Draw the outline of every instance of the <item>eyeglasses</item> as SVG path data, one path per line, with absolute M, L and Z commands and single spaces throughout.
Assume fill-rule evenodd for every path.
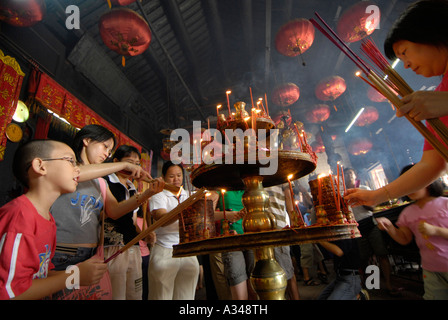
M 70 162 L 70 164 L 74 167 L 78 166 L 78 162 L 71 157 L 61 157 L 59 158 L 52 158 L 40 159 L 43 161 L 49 161 L 60 160 L 64 160 Z M 32 164 L 31 162 L 27 164 L 25 171 L 28 171 L 30 168 Z
M 43 161 L 49 161 L 60 160 L 64 160 L 70 162 L 70 164 L 74 167 L 76 167 L 78 164 L 78 162 L 71 157 L 62 157 L 58 158 L 52 158 L 40 159 Z

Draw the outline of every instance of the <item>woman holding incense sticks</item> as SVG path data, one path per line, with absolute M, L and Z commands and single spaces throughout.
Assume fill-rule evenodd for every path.
M 82 181 L 78 185 L 77 190 L 73 193 L 63 195 L 57 199 L 51 208 L 51 212 L 54 217 L 57 228 L 57 241 L 55 254 L 52 260 L 56 270 L 65 270 L 69 265 L 74 265 L 87 259 L 95 254 L 99 239 L 100 214 L 103 208 L 109 218 L 116 219 L 137 208 L 151 196 L 163 190 L 164 184 L 162 178 L 157 179 L 142 194 L 138 194 L 125 201 L 118 202 L 108 187 L 106 181 L 100 177 L 123 170 L 133 172 L 132 178 L 150 177 L 150 175 L 137 165 L 126 162 L 119 162 L 103 164 L 105 160 L 109 158 L 115 145 L 115 139 L 113 133 L 99 125 L 87 125 L 76 134 L 72 144 L 77 160 L 80 165 Z
M 136 244 L 109 262 L 108 265 L 112 288 L 112 300 L 142 300 L 142 293 L 143 289 L 142 280 L 142 257 L 140 250 L 139 243 Z M 104 255 L 106 259 L 112 256 L 137 236 L 141 231 L 136 224 L 138 210 L 143 211 L 142 206 L 129 212 L 117 219 L 106 218 L 104 221 Z M 127 172 L 117 172 L 104 177 L 107 182 L 109 188 L 118 201 L 123 201 L 128 199 L 138 192 L 132 180 Z M 114 162 L 128 162 L 135 165 L 140 166 L 141 155 L 139 151 L 136 147 L 128 145 L 121 145 L 115 150 L 112 160 Z M 150 235 L 148 242 L 152 240 Z M 152 238 L 155 240 L 155 233 Z
M 194 300 L 200 270 L 198 260 L 196 256 L 191 257 L 173 258 L 173 245 L 179 244 L 179 226 L 178 215 L 174 220 L 169 222 L 156 230 L 157 239 L 155 244 L 151 251 L 150 259 L 148 269 L 148 276 L 149 286 L 148 300 Z M 182 202 L 188 199 L 188 194 L 182 187 L 177 194 L 171 191 L 165 190 L 160 193 L 153 196 L 149 202 L 152 217 L 156 220 L 160 219 Z M 177 187 L 181 187 L 183 183 L 183 168 L 169 161 L 162 166 L 162 177 L 166 183 L 169 183 Z
M 434 92 L 416 92 L 404 98 L 405 108 L 414 105 L 424 98 L 426 106 L 432 103 L 430 115 L 441 115 L 440 110 L 443 108 L 447 109 L 448 79 L 448 28 L 445 27 L 448 20 L 448 0 L 421 0 L 409 6 L 396 22 L 390 31 L 385 41 L 384 48 L 386 56 L 391 59 L 398 58 L 403 61 L 405 68 L 410 68 L 416 73 L 426 77 L 439 76 L 443 77 L 441 82 Z M 443 157 L 425 140 L 422 158 L 413 168 L 386 186 L 376 190 L 371 191 L 356 189 L 348 189 L 344 198 L 353 206 L 364 205 L 374 205 L 407 195 L 429 185 L 438 178 L 447 168 L 447 164 Z M 409 115 L 420 119 L 423 115 L 417 110 L 411 110 Z M 439 119 L 446 125 L 448 124 L 448 115 Z M 434 134 L 433 128 L 427 128 Z

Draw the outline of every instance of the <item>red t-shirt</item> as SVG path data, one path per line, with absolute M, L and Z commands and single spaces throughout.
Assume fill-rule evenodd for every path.
M 436 91 L 448 91 L 448 75 L 443 77 L 442 81 L 435 90 Z M 432 150 L 434 149 L 426 139 L 425 139 L 423 151 Z M 431 126 L 427 123 L 427 126 L 430 132 L 434 134 L 438 139 L 440 141 L 442 141 Z M 441 121 L 447 126 L 448 126 L 448 116 L 445 116 L 440 118 Z
M 0 300 L 10 299 L 23 293 L 30 287 L 33 279 L 42 278 L 46 278 L 50 269 L 54 268 L 51 259 L 54 254 L 54 250 L 56 243 L 56 225 L 52 216 L 50 216 L 50 221 L 41 216 L 26 196 L 22 195 L 6 204 L 0 208 Z

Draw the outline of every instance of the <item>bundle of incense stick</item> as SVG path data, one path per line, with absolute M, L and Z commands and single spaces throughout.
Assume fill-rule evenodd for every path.
M 404 95 L 411 93 L 413 91 L 398 74 L 394 69 L 390 67 L 386 59 L 380 54 L 379 50 L 374 52 L 369 44 L 365 45 L 365 52 L 376 64 L 378 61 L 381 70 L 388 75 L 387 80 L 385 80 L 370 66 L 354 53 L 340 38 L 316 12 L 316 16 L 325 27 L 327 31 L 315 20 L 311 18 L 310 22 L 338 48 L 367 76 L 367 79 L 360 77 L 373 87 L 385 97 L 398 109 L 403 105 L 402 101 L 397 94 Z M 406 114 L 405 116 L 408 120 L 445 160 L 448 161 L 448 150 L 446 146 L 421 122 L 415 120 Z M 446 127 L 443 124 L 439 119 L 431 119 L 434 121 L 429 121 L 442 140 L 446 143 L 445 138 L 448 138 Z
M 105 263 L 107 263 L 136 244 L 158 228 L 168 223 L 176 216 L 193 204 L 199 200 L 204 197 L 207 191 L 205 188 L 200 188 L 202 189 L 197 190 L 194 194 L 184 201 L 182 202 L 172 210 L 166 214 L 160 219 L 155 222 L 133 239 L 124 246 L 117 251 L 114 255 L 105 260 Z
M 178 187 L 171 184 L 165 183 L 164 189 L 170 191 L 174 193 L 178 193 L 181 187 Z M 141 180 L 148 183 L 152 183 L 156 181 L 155 179 L 147 179 L 145 178 Z
M 363 41 L 361 48 L 362 52 L 376 65 L 383 74 L 381 78 L 402 97 L 403 97 L 414 92 L 412 89 L 398 73 L 392 67 L 377 47 L 372 40 L 368 39 Z M 448 129 L 439 118 L 435 118 L 433 119 L 428 119 L 427 121 L 445 144 L 448 144 Z
M 175 186 L 171 184 L 165 183 L 164 189 L 175 193 L 178 193 L 180 189 L 180 187 Z M 142 178 L 141 181 L 147 182 L 148 183 L 152 183 L 156 181 L 155 179 Z M 123 170 L 122 173 L 130 174 L 130 172 Z

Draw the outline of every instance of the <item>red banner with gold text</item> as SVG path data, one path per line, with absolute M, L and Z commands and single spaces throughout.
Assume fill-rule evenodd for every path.
M 4 154 L 7 140 L 6 133 L 6 127 L 12 120 L 17 104 L 19 97 L 24 76 L 25 76 L 16 60 L 9 56 L 5 56 L 0 49 L 0 161 L 4 159 Z

